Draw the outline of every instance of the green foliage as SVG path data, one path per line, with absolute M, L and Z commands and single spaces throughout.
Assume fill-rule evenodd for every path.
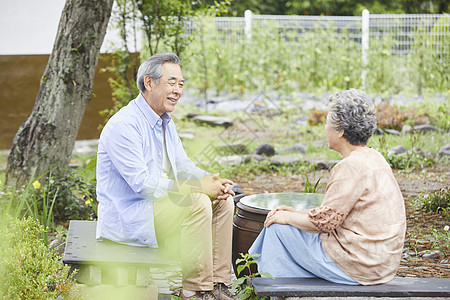
M 361 15 L 362 9 L 369 9 L 371 13 L 376 14 L 394 13 L 397 14 L 412 13 L 416 14 L 427 13 L 444 13 L 450 11 L 449 2 L 445 0 L 434 0 L 425 2 L 417 0 L 372 1 L 350 0 L 341 0 L 339 1 L 329 0 L 307 1 L 297 0 L 232 0 L 229 9 L 232 16 L 243 16 L 244 11 L 248 9 L 258 14 L 286 15 L 337 15 L 341 16 L 348 15 Z M 207 0 L 208 4 L 214 2 L 214 0 Z
M 419 199 L 418 199 L 422 209 L 429 212 L 435 212 L 442 211 L 447 212 L 447 215 L 450 216 L 450 192 L 448 187 L 428 193 L 424 193 L 419 195 Z
M 195 37 L 187 48 L 183 63 L 183 69 L 191 87 L 205 94 L 205 89 L 212 89 L 218 92 L 225 91 L 235 93 L 242 93 L 246 91 L 271 91 L 276 90 L 280 93 L 288 95 L 293 91 L 307 91 L 315 93 L 334 91 L 351 88 L 363 88 L 361 76 L 363 70 L 367 72 L 364 88 L 365 92 L 386 95 L 402 93 L 431 93 L 447 91 L 449 81 L 445 57 L 433 57 L 434 50 L 425 43 L 418 42 L 424 36 L 418 33 L 416 45 L 408 55 L 394 55 L 390 52 L 396 47 L 396 42 L 389 33 L 371 39 L 368 57 L 369 64 L 364 68 L 361 59 L 361 49 L 353 34 L 345 29 L 338 29 L 329 23 L 318 24 L 312 29 L 299 28 L 290 31 L 283 28 L 274 21 L 264 20 L 262 25 L 253 27 L 250 40 L 242 35 L 242 28 L 217 28 L 218 24 L 205 16 L 205 20 L 196 22 L 197 28 L 194 33 Z M 420 73 L 420 83 L 418 77 Z
M 323 176 L 320 177 L 314 184 L 309 181 L 309 178 L 307 172 L 304 172 L 306 180 L 305 181 L 304 192 L 307 193 L 316 193 L 326 184 L 324 183 L 319 184 Z M 313 182 L 315 179 L 315 167 L 314 169 Z
M 86 182 L 83 177 L 80 176 L 74 172 L 67 172 L 64 176 L 56 177 L 51 176 L 47 179 L 47 183 L 44 186 L 44 194 L 47 194 L 51 198 L 55 197 L 54 214 L 55 218 L 63 221 L 77 219 L 90 219 L 92 212 L 92 208 L 91 204 L 97 204 L 96 195 L 96 186 L 95 182 Z M 41 203 L 39 199 L 37 203 Z
M 249 275 L 241 276 L 234 281 L 232 285 L 232 290 L 235 291 L 235 298 L 242 300 L 249 299 L 255 300 L 260 299 L 268 299 L 268 297 L 257 297 L 254 288 L 252 284 L 254 278 L 262 275 L 274 279 L 270 274 L 262 272 L 252 273 L 250 265 L 257 263 L 251 258 L 260 256 L 259 254 L 251 255 L 247 253 L 246 254 L 240 253 L 242 258 L 236 260 L 237 270 L 236 270 L 239 276 L 242 271 L 247 270 Z
M 75 283 L 73 279 L 73 274 L 69 275 L 69 267 L 59 262 L 59 257 L 54 254 L 38 237 L 45 231 L 42 225 L 36 220 L 30 217 L 23 219 L 16 219 L 7 217 L 7 220 L 0 229 L 0 299 L 55 299 L 61 296 L 65 299 L 70 299 L 72 294 L 75 290 Z
M 412 134 L 408 135 L 410 146 L 410 150 L 405 153 L 397 154 L 393 154 L 389 153 L 387 145 L 385 136 L 380 137 L 380 147 L 379 151 L 385 158 L 392 168 L 399 169 L 404 169 L 409 171 L 415 169 L 421 169 L 428 166 L 432 166 L 435 162 L 434 158 L 426 156 L 422 153 L 415 150 L 419 145 L 422 136 L 419 132 L 418 134 Z

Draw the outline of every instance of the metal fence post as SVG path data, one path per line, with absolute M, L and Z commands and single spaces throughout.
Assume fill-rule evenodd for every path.
M 369 30 L 370 22 L 369 24 L 370 15 L 369 11 L 365 8 L 362 13 L 362 37 L 361 41 L 362 47 L 362 56 L 363 70 L 361 75 L 362 79 L 362 85 L 365 89 L 367 70 L 366 67 L 368 63 L 369 38 Z
M 245 22 L 245 26 L 244 31 L 246 36 L 248 40 L 251 40 L 252 21 L 252 12 L 249 10 L 245 10 L 244 17 Z

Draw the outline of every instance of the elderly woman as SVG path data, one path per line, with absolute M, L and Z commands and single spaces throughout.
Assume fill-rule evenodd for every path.
M 302 211 L 296 211 L 291 207 L 284 206 L 278 207 L 268 213 L 264 228 L 248 252 L 262 255 L 255 258 L 260 272 L 266 272 L 276 278 L 285 277 L 319 277 L 335 283 L 354 285 L 370 285 L 388 282 L 395 276 L 401 257 L 404 240 L 406 221 L 403 197 L 390 167 L 382 155 L 365 144 L 376 128 L 375 109 L 370 98 L 360 90 L 351 89 L 330 96 L 327 102 L 328 112 L 325 130 L 329 148 L 338 152 L 344 157 L 332 170 L 323 202 L 318 208 Z

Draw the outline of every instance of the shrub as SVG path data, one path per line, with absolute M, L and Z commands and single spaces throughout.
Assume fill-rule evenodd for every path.
M 441 188 L 440 190 L 434 191 L 430 193 L 421 194 L 419 198 L 422 206 L 422 209 L 426 211 L 433 212 L 441 211 L 450 212 L 450 193 L 448 188 Z
M 75 283 L 73 279 L 73 274 L 69 275 L 69 267 L 59 262 L 59 257 L 46 246 L 38 237 L 44 230 L 43 226 L 38 223 L 35 219 L 29 217 L 25 219 L 18 219 L 8 218 L 7 222 L 0 229 L 0 299 L 55 299 L 61 295 L 65 299 L 70 299 L 72 291 L 75 291 Z
M 40 189 L 36 189 L 36 200 L 40 211 L 44 203 L 44 196 L 48 199 L 55 199 L 53 209 L 54 218 L 63 221 L 74 219 L 89 219 L 95 211 L 95 206 L 97 202 L 96 197 L 96 187 L 95 183 L 86 182 L 85 179 L 74 172 L 68 172 L 64 175 L 59 177 L 53 176 L 49 176 L 42 185 Z

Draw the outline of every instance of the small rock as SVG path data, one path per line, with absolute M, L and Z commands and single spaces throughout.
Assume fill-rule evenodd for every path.
M 437 250 L 433 250 L 428 253 L 422 255 L 423 258 L 434 259 L 438 259 L 442 257 L 444 257 L 444 255 L 441 251 Z
M 224 117 L 213 116 L 207 115 L 198 115 L 194 117 L 193 118 L 194 121 L 199 123 L 203 123 L 214 126 L 222 126 L 227 128 L 233 125 L 233 121 L 231 119 Z
M 439 130 L 435 127 L 429 124 L 423 124 L 425 125 L 420 125 L 414 126 L 413 130 L 416 132 L 423 133 L 437 131 Z
M 185 117 L 185 118 L 190 119 L 191 119 L 201 114 L 194 112 L 190 112 L 192 113 L 188 113 Z
M 407 133 L 411 133 L 412 131 L 412 126 L 408 125 L 404 125 L 402 128 L 401 132 L 406 134 Z
M 188 140 L 193 140 L 194 138 L 194 134 L 190 133 L 180 133 L 177 135 L 181 138 L 179 139 Z
M 215 160 L 220 164 L 229 166 L 236 165 L 240 165 L 243 161 L 243 157 L 240 155 L 233 155 L 231 156 L 227 156 L 219 157 Z
M 58 256 L 63 256 L 64 254 L 65 247 L 65 243 L 57 239 L 56 239 L 52 241 L 51 241 L 49 245 L 50 250 L 54 250 L 56 254 L 60 255 Z
M 394 154 L 400 154 L 405 153 L 407 152 L 406 148 L 402 147 L 404 146 L 398 145 L 400 146 L 396 146 L 390 149 L 390 153 L 391 152 Z
M 384 129 L 384 133 L 385 132 L 391 135 L 401 135 L 401 134 L 398 130 L 392 129 Z
M 272 164 L 280 166 L 281 165 L 292 165 L 296 163 L 303 162 L 304 162 L 304 158 L 300 157 L 288 156 L 276 155 L 272 157 L 271 156 L 271 160 Z
M 302 144 L 297 144 L 283 149 L 278 152 L 282 153 L 306 153 L 306 147 Z
M 439 150 L 438 155 L 439 157 L 450 156 L 450 144 L 447 144 L 445 145 Z
M 315 166 L 315 170 L 328 170 L 332 168 L 333 166 L 339 162 L 339 160 L 333 160 L 327 161 L 320 159 L 306 159 L 306 161 L 314 165 Z
M 308 124 L 308 118 L 306 117 L 301 117 L 293 121 L 294 124 L 300 125 L 304 125 Z
M 412 149 L 408 151 L 408 154 L 418 153 L 420 156 L 425 157 L 425 155 L 423 151 L 418 147 L 413 147 Z
M 385 135 L 385 133 L 381 128 L 377 127 L 373 134 L 376 135 Z
M 273 145 L 269 144 L 261 144 L 256 148 L 255 153 L 255 154 L 269 156 L 269 157 L 275 155 L 275 149 Z
M 266 161 L 270 159 L 268 157 L 256 154 L 247 154 L 242 156 L 243 158 L 243 162 L 245 163 L 249 163 L 253 160 L 256 160 L 257 162 Z
M 239 154 L 246 153 L 247 151 L 247 146 L 243 143 L 235 142 L 237 143 L 229 143 L 220 145 L 215 148 L 220 152 L 227 152 L 235 154 Z
M 432 151 L 428 150 L 424 150 L 423 153 L 425 156 L 426 157 L 431 158 L 435 158 L 435 155 Z

